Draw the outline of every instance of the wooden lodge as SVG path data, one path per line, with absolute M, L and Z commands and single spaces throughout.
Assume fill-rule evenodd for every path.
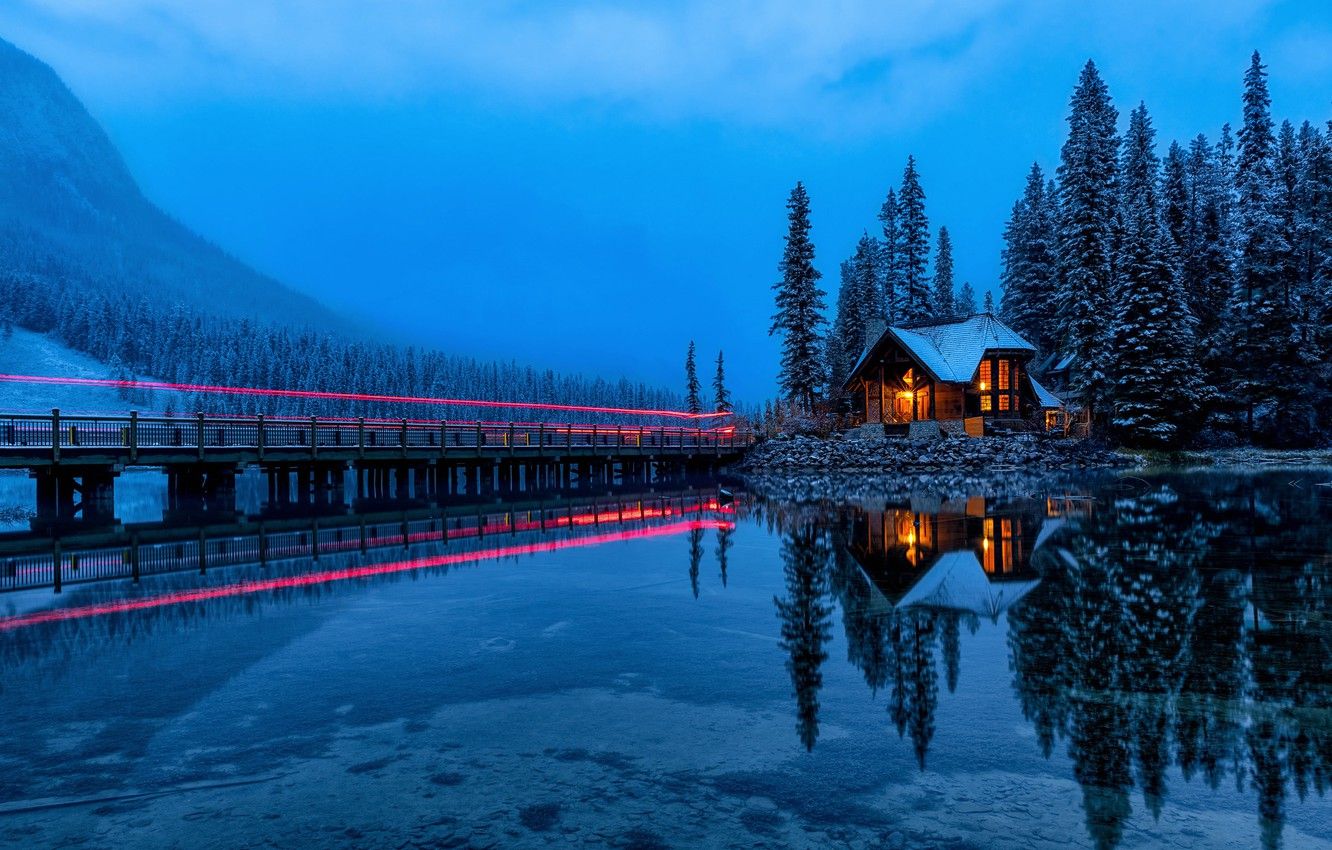
M 1037 352 L 1034 346 L 988 312 L 959 319 L 888 327 L 866 350 L 854 368 L 843 390 L 851 397 L 856 425 L 882 425 L 888 433 L 905 433 L 922 427 L 912 423 L 937 423 L 939 429 L 978 436 L 988 432 L 1058 428 L 1062 421 L 1062 401 L 1032 378 L 1028 369 Z
M 1030 564 L 1035 551 L 1047 538 L 1046 528 L 1055 529 L 1062 519 L 1042 519 L 1036 503 L 995 504 L 977 495 L 964 500 L 927 504 L 916 501 L 863 507 L 852 517 L 844 545 L 874 589 L 872 607 L 881 610 L 915 607 L 946 608 L 994 617 L 1034 588 L 1040 580 Z

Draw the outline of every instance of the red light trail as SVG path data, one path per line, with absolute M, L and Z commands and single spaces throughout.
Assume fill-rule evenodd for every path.
M 350 568 L 323 571 L 295 576 L 229 584 L 211 588 L 171 592 L 151 597 L 44 611 L 0 619 L 0 633 L 42 624 L 122 613 L 188 603 L 390 574 L 477 561 L 540 553 L 671 535 L 696 530 L 734 528 L 734 524 L 723 520 L 689 520 L 654 528 L 612 532 L 563 540 L 525 544 Z
M 494 401 L 325 391 L 223 386 L 152 381 L 0 374 L 0 382 L 72 386 L 101 387 L 119 389 L 139 389 L 231 395 L 240 395 L 323 400 L 336 400 L 429 405 L 498 408 L 515 408 L 552 411 L 608 413 L 621 415 L 670 417 L 694 421 L 729 416 L 728 412 L 706 413 L 535 402 Z

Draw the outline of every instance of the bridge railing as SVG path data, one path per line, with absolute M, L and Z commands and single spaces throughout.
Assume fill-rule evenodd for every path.
M 0 449 L 51 450 L 58 456 L 61 449 L 99 449 L 128 450 L 131 455 L 142 449 L 196 450 L 202 457 L 209 449 L 308 450 L 315 455 L 322 449 L 380 452 L 385 449 L 437 450 L 445 456 L 450 450 L 508 449 L 515 454 L 594 448 L 649 451 L 653 449 L 731 449 L 751 445 L 754 435 L 740 430 L 659 426 L 462 422 L 449 421 L 270 417 L 222 417 L 200 414 L 181 416 L 108 416 L 68 415 L 55 411 L 49 415 L 15 414 L 0 415 Z

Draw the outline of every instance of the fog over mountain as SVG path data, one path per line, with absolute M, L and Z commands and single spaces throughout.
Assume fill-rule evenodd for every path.
M 165 307 L 180 303 L 198 311 L 229 316 L 251 316 L 346 330 L 351 321 L 241 262 L 169 216 L 145 197 L 106 133 L 48 65 L 0 39 L 0 274 L 27 277 L 34 286 L 51 285 L 60 279 L 85 287 L 144 296 Z

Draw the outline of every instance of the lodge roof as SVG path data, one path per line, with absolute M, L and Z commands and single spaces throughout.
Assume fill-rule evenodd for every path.
M 1040 583 L 1039 577 L 1024 580 L 992 581 L 972 550 L 945 552 L 896 604 L 897 609 L 918 607 L 964 611 L 992 618 L 996 617 L 1017 602 Z
M 1035 378 L 1028 375 L 1029 380 L 1036 395 L 1039 405 L 1043 408 L 1058 408 L 1064 405 L 1063 400 L 1040 384 Z
M 909 352 L 936 381 L 957 383 L 970 381 L 986 352 L 995 350 L 1036 352 L 1036 347 L 989 313 L 980 313 L 964 318 L 920 324 L 892 326 L 862 354 L 851 374 L 855 376 L 884 339 L 891 338 Z

